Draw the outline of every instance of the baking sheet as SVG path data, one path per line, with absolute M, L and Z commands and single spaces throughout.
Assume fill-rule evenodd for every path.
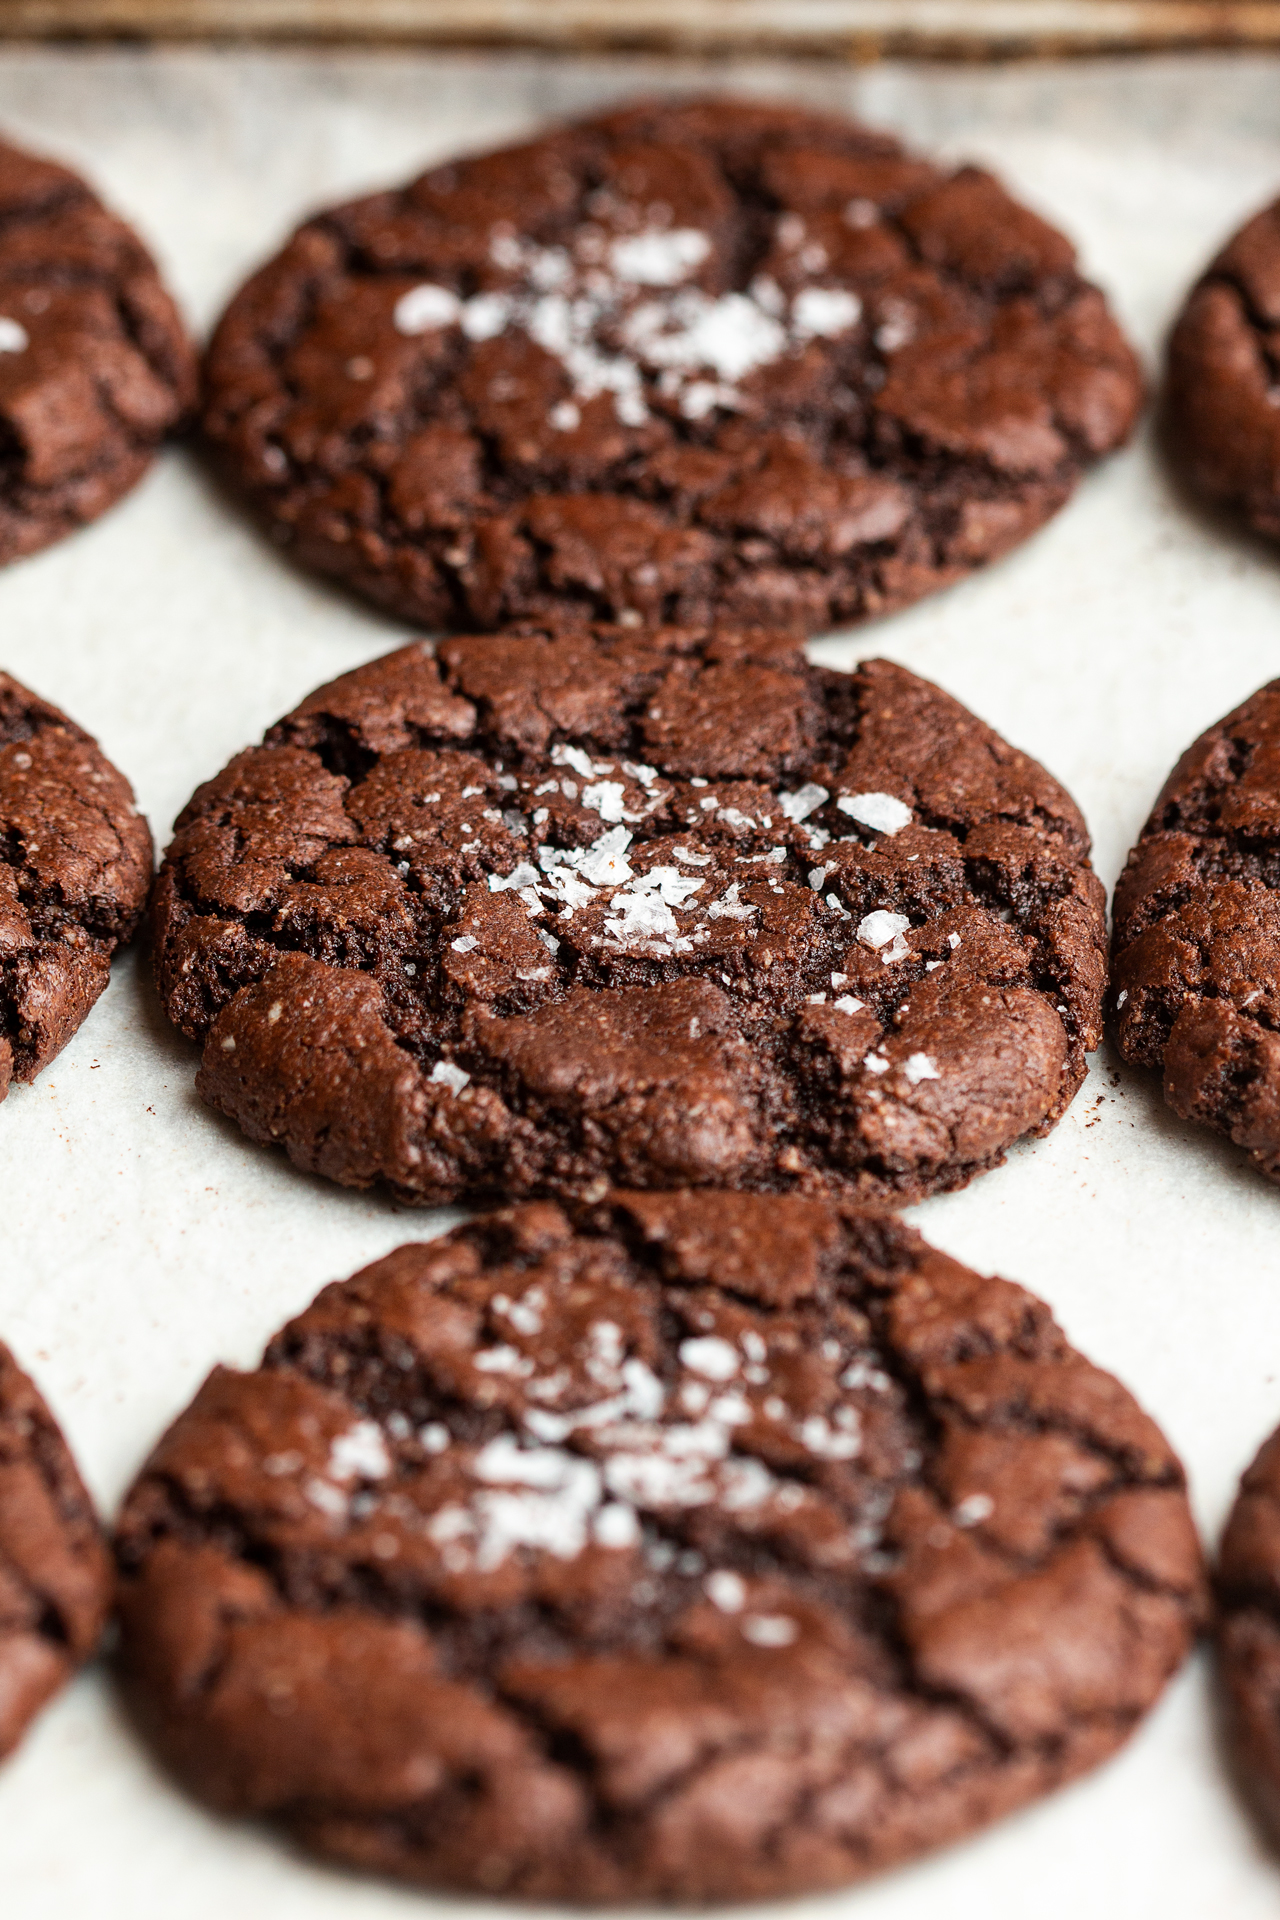
M 1210 56 L 985 70 L 567 61 L 531 56 L 10 49 L 0 52 L 0 127 L 86 168 L 153 242 L 194 322 L 203 328 L 239 279 L 308 207 L 396 179 L 423 162 L 644 87 L 728 85 L 848 108 L 945 154 L 986 160 L 1075 237 L 1150 361 L 1186 283 L 1237 219 L 1280 185 L 1280 59 Z M 203 1108 L 191 1090 L 196 1056 L 167 1027 L 133 955 L 85 1027 L 41 1081 L 0 1106 L 0 1332 L 41 1378 L 106 1509 L 214 1361 L 253 1365 L 267 1336 L 327 1281 L 457 1216 L 411 1213 L 307 1179 Z M 815 656 L 838 666 L 881 652 L 938 681 L 1066 781 L 1091 822 L 1099 871 L 1110 885 L 1173 759 L 1199 730 L 1280 669 L 1280 557 L 1197 514 L 1172 492 L 1147 434 L 1093 477 L 1045 533 L 987 574 L 879 625 L 815 643 Z M 935 1242 L 971 1264 L 1025 1281 L 1050 1301 L 1073 1341 L 1135 1389 L 1188 1461 L 1199 1519 L 1216 1536 L 1239 1471 L 1280 1415 L 1280 1199 L 1226 1147 L 1174 1120 L 1153 1084 L 1102 1055 L 1060 1128 L 963 1193 L 925 1202 L 911 1216 Z M 160 841 L 191 788 L 317 683 L 401 643 L 402 630 L 287 569 L 211 488 L 190 456 L 174 452 L 98 526 L 0 576 L 0 663 L 70 710 L 132 777 Z M 1220 1765 L 1203 1661 L 1195 1661 L 1121 1758 L 1064 1794 L 922 1865 L 794 1911 L 857 1920 L 1079 1919 L 1269 1920 L 1280 1908 L 1280 1869 L 1257 1846 Z M 308 1866 L 269 1833 L 216 1821 L 186 1802 L 153 1770 L 96 1671 L 71 1688 L 0 1776 L 0 1910 L 7 1920 L 303 1920 L 476 1912 L 476 1903 L 432 1899 Z
M 954 55 L 1209 44 L 1274 44 L 1280 40 L 1279 0 L 630 0 L 622 7 L 614 0 L 0 0 L 0 36 L 93 36 L 125 33 L 190 38 L 242 35 L 287 39 L 344 38 L 439 42 L 548 44 L 562 47 L 613 46 L 681 49 L 754 46 L 869 57 L 884 51 L 939 52 Z

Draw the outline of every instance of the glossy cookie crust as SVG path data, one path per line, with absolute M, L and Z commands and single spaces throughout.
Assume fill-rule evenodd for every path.
M 113 1585 L 111 1561 L 91 1503 L 61 1432 L 32 1381 L 19 1368 L 7 1348 L 0 1344 L 0 1759 L 12 1752 L 38 1710 L 96 1650 L 107 1618 Z
M 92 738 L 64 714 L 0 670 L 0 1101 L 14 1080 L 30 1083 L 68 1042 L 108 984 L 112 953 L 134 934 L 144 911 L 152 873 L 153 849 L 149 828 L 136 808 L 130 784 L 104 756 Z
M 850 122 L 782 106 L 711 100 L 640 103 L 506 150 L 437 167 L 407 186 L 316 215 L 233 299 L 207 358 L 206 437 L 222 469 L 287 551 L 405 619 L 433 628 L 482 630 L 523 618 L 614 618 L 823 627 L 896 608 L 963 576 L 1024 538 L 1061 506 L 1088 465 L 1127 438 L 1141 401 L 1141 373 L 1100 292 L 1079 276 L 1071 244 L 974 167 L 949 172 Z
M 161 441 L 190 413 L 195 401 L 196 361 L 180 317 L 149 253 L 128 226 L 105 208 L 82 179 L 61 167 L 0 142 L 0 565 L 35 551 L 99 516 L 140 479 Z
M 1118 882 L 1114 899 L 1113 1022 L 1117 1043 L 1126 1061 L 1162 1070 L 1166 1100 L 1176 1113 L 1229 1136 L 1268 1179 L 1280 1179 L 1280 796 L 1280 681 L 1271 682 L 1202 735 L 1182 756 L 1166 784 Z
M 1201 1560 L 1177 1459 L 1126 1391 L 1069 1348 L 1046 1308 L 1020 1288 L 968 1272 L 887 1217 L 794 1197 L 616 1194 L 574 1223 L 549 1203 L 492 1215 L 429 1245 L 406 1246 L 319 1299 L 272 1342 L 259 1372 L 215 1371 L 160 1444 L 125 1503 L 118 1536 L 125 1678 L 142 1726 L 191 1789 L 220 1810 L 277 1817 L 306 1845 L 335 1860 L 432 1885 L 557 1900 L 740 1899 L 837 1886 L 972 1830 L 1100 1762 L 1128 1735 L 1186 1653 L 1203 1609 Z
M 180 817 L 153 896 L 155 975 L 170 1017 L 205 1049 L 199 1091 L 256 1139 L 281 1143 L 298 1164 L 354 1186 L 380 1180 L 425 1205 L 478 1195 L 579 1192 L 600 1184 L 827 1190 L 891 1200 L 958 1185 L 998 1162 L 1014 1139 L 1051 1128 L 1075 1093 L 1098 1035 L 1105 968 L 1103 901 L 1079 811 L 1056 781 L 934 686 L 883 660 L 844 676 L 811 667 L 796 639 L 766 632 L 613 629 L 526 631 L 402 649 L 321 689 L 198 792 Z
M 1280 1844 L 1280 1435 L 1270 1436 L 1243 1477 L 1222 1541 L 1216 1580 L 1218 1596 L 1217 1639 L 1219 1674 L 1225 1693 L 1228 1734 L 1238 1778 L 1275 1842 Z
M 1280 200 L 1259 211 L 1222 249 L 1192 290 L 1170 337 L 1166 399 L 1168 439 L 1172 456 L 1195 490 L 1235 511 L 1259 533 L 1280 540 Z

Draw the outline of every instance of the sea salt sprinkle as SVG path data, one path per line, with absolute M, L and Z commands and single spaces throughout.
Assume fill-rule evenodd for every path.
M 994 1510 L 994 1500 L 989 1496 L 978 1492 L 967 1496 L 960 1501 L 953 1510 L 951 1518 L 956 1526 L 963 1529 L 979 1524 L 990 1516 Z
M 431 1083 L 445 1086 L 452 1094 L 457 1095 L 470 1081 L 471 1075 L 452 1062 L 441 1060 L 435 1063 L 429 1076 Z
M 573 432 L 581 425 L 581 404 L 611 394 L 616 417 L 625 425 L 643 426 L 654 402 L 666 401 L 691 421 L 745 406 L 740 381 L 816 339 L 834 339 L 856 327 L 862 317 L 861 301 L 845 287 L 803 286 L 790 298 L 768 277 L 757 277 L 748 290 L 710 295 L 689 281 L 712 254 L 712 239 L 697 228 L 654 226 L 615 238 L 604 248 L 599 230 L 586 230 L 570 248 L 541 246 L 508 233 L 495 233 L 489 250 L 496 265 L 516 277 L 508 288 L 462 297 L 443 285 L 425 281 L 402 294 L 393 306 L 393 324 L 402 335 L 413 337 L 455 326 L 471 341 L 487 340 L 512 327 L 522 331 L 563 367 L 574 397 L 557 401 L 548 418 L 554 432 Z M 826 258 L 800 256 L 802 262 L 821 272 Z
M 751 1643 L 762 1648 L 779 1649 L 793 1644 L 799 1634 L 798 1622 L 786 1615 L 749 1615 L 742 1623 L 742 1635 Z
M 551 902 L 565 919 L 594 902 L 599 894 L 609 892 L 604 932 L 615 946 L 657 943 L 674 952 L 692 952 L 692 941 L 682 934 L 672 909 L 684 906 L 706 883 L 667 864 L 636 875 L 627 856 L 634 836 L 619 822 L 586 848 L 541 847 L 537 867 L 522 861 L 507 875 L 489 874 L 490 891 L 516 890 L 533 916 L 542 915 Z M 614 795 L 605 789 L 617 783 L 601 783 L 594 797 L 611 813 Z M 740 910 L 747 915 L 756 910 L 749 907 Z
M 679 1349 L 679 1358 L 685 1367 L 713 1381 L 723 1382 L 731 1378 L 739 1371 L 740 1363 L 738 1354 L 730 1342 L 714 1336 L 684 1340 Z
M 712 244 L 706 234 L 696 229 L 675 229 L 654 229 L 614 242 L 610 250 L 610 263 L 619 280 L 645 285 L 671 286 L 685 279 L 708 257 Z
M 0 353 L 9 353 L 16 354 L 24 352 L 30 344 L 29 336 L 25 328 L 17 321 L 7 316 L 0 315 Z
M 741 1577 L 729 1570 L 716 1570 L 706 1576 L 704 1586 L 708 1596 L 716 1607 L 723 1612 L 733 1614 L 741 1611 L 746 1601 L 746 1586 Z
M 398 300 L 393 311 L 394 326 L 402 335 L 411 336 L 442 329 L 458 322 L 461 311 L 461 303 L 456 295 L 442 286 L 428 283 L 413 288 Z
M 755 1411 L 737 1380 L 768 1387 L 772 1382 L 767 1341 L 751 1330 L 735 1341 L 713 1332 L 690 1335 L 676 1349 L 681 1373 L 669 1386 L 628 1347 L 618 1323 L 603 1317 L 590 1323 L 577 1351 L 577 1370 L 598 1388 L 602 1397 L 564 1408 L 575 1368 L 539 1374 L 532 1358 L 501 1340 L 475 1354 L 473 1364 L 484 1375 L 521 1379 L 525 1403 L 518 1416 L 520 1431 L 498 1434 L 470 1457 L 471 1494 L 442 1505 L 425 1524 L 449 1568 L 492 1571 L 520 1548 L 572 1559 L 591 1545 L 619 1550 L 642 1542 L 644 1518 L 717 1504 L 729 1513 L 756 1511 L 771 1504 L 789 1513 L 817 1496 L 801 1483 L 779 1480 L 760 1458 L 734 1452 L 734 1432 L 760 1418 L 776 1422 L 816 1461 L 850 1461 L 862 1447 L 858 1408 L 839 1399 L 824 1412 L 796 1412 L 781 1392 L 766 1392 Z M 549 1304 L 545 1288 L 535 1285 L 518 1298 L 495 1293 L 490 1313 L 530 1338 L 541 1332 Z M 704 1591 L 719 1611 L 735 1615 L 747 1604 L 747 1587 L 739 1575 L 722 1567 L 705 1574 Z M 838 1340 L 824 1344 L 822 1359 L 839 1364 L 839 1378 L 864 1387 L 875 1372 L 870 1356 L 848 1356 Z M 679 1555 L 659 1538 L 652 1550 L 682 1571 L 702 1571 L 701 1555 Z M 755 1644 L 783 1646 L 796 1636 L 785 1627 L 764 1627 Z M 589 1453 L 574 1450 L 576 1433 L 589 1442 Z
M 910 926 L 909 917 L 884 909 L 878 909 L 865 916 L 860 922 L 856 934 L 858 941 L 863 945 L 873 950 L 878 950 L 897 940 Z
M 392 1463 L 380 1425 L 371 1420 L 362 1420 L 353 1425 L 348 1431 L 336 1437 L 331 1444 L 328 1472 L 330 1478 L 341 1481 L 357 1478 L 380 1479 L 390 1474 Z
M 841 795 L 836 802 L 838 810 L 870 829 L 892 837 L 912 823 L 912 811 L 900 800 L 884 792 L 867 792 L 851 795 Z
M 829 799 L 829 790 L 816 783 L 808 782 L 793 793 L 783 793 L 778 795 L 779 808 L 785 817 L 798 825 Z

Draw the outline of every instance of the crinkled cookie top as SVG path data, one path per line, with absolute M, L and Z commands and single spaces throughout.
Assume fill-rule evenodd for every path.
M 828 1189 L 891 1198 L 960 1184 L 1062 1114 L 1097 1040 L 1104 973 L 1103 899 L 1080 814 L 1058 783 L 934 686 L 883 660 L 842 675 L 811 667 L 795 639 L 760 632 L 610 630 L 506 634 L 401 650 L 320 690 L 195 795 L 181 817 L 154 896 L 157 981 L 172 1019 L 205 1047 L 200 1090 L 256 1138 L 281 1142 L 299 1163 L 355 1185 L 379 1179 L 432 1204 L 467 1193 L 579 1191 L 596 1183 Z
M 1070 243 L 974 167 L 950 172 L 904 153 L 894 140 L 838 118 L 746 102 L 642 103 L 503 151 L 440 166 L 405 187 L 317 215 L 235 296 L 209 354 L 205 430 L 226 471 L 291 553 L 414 622 L 454 631 L 557 616 L 799 625 L 811 630 L 901 605 L 1004 552 L 1063 503 L 1084 467 L 1127 437 L 1141 400 L 1141 373 L 1100 292 L 1079 276 Z
M 1068 1346 L 1044 1306 L 1019 1288 L 966 1271 L 891 1220 L 792 1196 L 617 1194 L 575 1222 L 547 1203 L 491 1215 L 427 1246 L 407 1246 L 321 1297 L 273 1341 L 259 1372 L 216 1371 L 160 1444 L 126 1502 L 118 1535 L 125 1667 L 137 1709 L 160 1751 L 195 1791 L 225 1810 L 281 1816 L 304 1842 L 337 1859 L 429 1884 L 560 1899 L 741 1898 L 835 1886 L 963 1833 L 1095 1764 L 1125 1738 L 1186 1652 L 1203 1608 L 1201 1559 L 1180 1469 L 1164 1438 L 1127 1393 Z

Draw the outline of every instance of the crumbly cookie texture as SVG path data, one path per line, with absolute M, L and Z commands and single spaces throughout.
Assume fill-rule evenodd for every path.
M 570 1900 L 746 1898 L 838 1885 L 967 1832 L 1098 1763 L 1127 1736 L 1185 1655 L 1203 1607 L 1201 1559 L 1177 1459 L 1125 1389 L 1069 1348 L 1044 1305 L 1016 1286 L 965 1271 L 891 1218 L 797 1196 L 615 1194 L 574 1221 L 547 1202 L 492 1215 L 429 1245 L 409 1245 L 321 1296 L 273 1341 L 259 1372 L 215 1371 L 160 1444 L 125 1503 L 118 1533 L 124 1674 L 139 1717 L 164 1759 L 215 1808 L 278 1818 L 323 1855 L 427 1884 Z
M 1258 533 L 1280 540 L 1280 200 L 1263 209 L 1228 242 L 1192 290 L 1170 337 L 1166 393 L 1168 443 L 1174 459 L 1194 489 L 1238 512 Z
M 1219 1678 L 1225 1694 L 1227 1729 L 1238 1780 L 1276 1842 L 1280 1842 L 1280 1433 L 1270 1435 L 1244 1476 L 1222 1540 L 1216 1578 L 1218 1607 L 1216 1628 Z
M 1071 244 L 976 168 L 946 171 L 843 119 L 743 101 L 645 102 L 503 151 L 438 167 L 411 184 L 313 217 L 231 302 L 207 358 L 206 437 L 221 467 L 290 553 L 412 622 L 453 631 L 564 616 L 821 627 L 882 612 L 960 578 L 1021 540 L 1065 502 L 1085 467 L 1127 438 L 1141 403 L 1141 373 L 1100 292 L 1080 277 Z
M 154 858 L 149 826 L 137 810 L 130 785 L 79 726 L 9 676 L 0 671 L 0 1101 L 14 1080 L 29 1082 L 54 1058 L 82 1023 L 109 981 L 111 955 L 137 928 L 145 907 Z
M 1175 766 L 1117 884 L 1114 903 L 1112 1013 L 1116 1042 L 1128 1062 L 1163 1070 L 1165 1098 L 1176 1113 L 1228 1135 L 1269 1179 L 1280 1179 L 1280 906 L 1278 854 L 1280 847 L 1280 681 L 1273 681 L 1200 737 Z
M 141 241 L 74 173 L 0 142 L 0 565 L 37 550 L 99 515 L 139 480 L 163 438 L 181 423 L 195 405 L 196 361 L 180 317 Z
M 320 690 L 195 795 L 179 820 L 154 893 L 155 974 L 171 1019 L 205 1047 L 199 1091 L 256 1139 L 281 1143 L 298 1164 L 354 1186 L 386 1180 L 404 1197 L 432 1205 L 466 1195 L 583 1191 L 599 1184 L 830 1189 L 889 1199 L 962 1184 L 1022 1136 L 1051 1128 L 1075 1093 L 1099 1034 L 1105 971 L 1104 900 L 1079 812 L 1058 783 L 937 688 L 885 660 L 843 676 L 811 667 L 796 639 L 766 632 L 614 629 L 525 631 L 403 649 Z
M 39 1709 L 95 1651 L 107 1618 L 113 1584 L 111 1562 L 93 1507 L 62 1435 L 42 1397 L 5 1346 L 0 1343 L 0 1759 L 12 1752 Z

